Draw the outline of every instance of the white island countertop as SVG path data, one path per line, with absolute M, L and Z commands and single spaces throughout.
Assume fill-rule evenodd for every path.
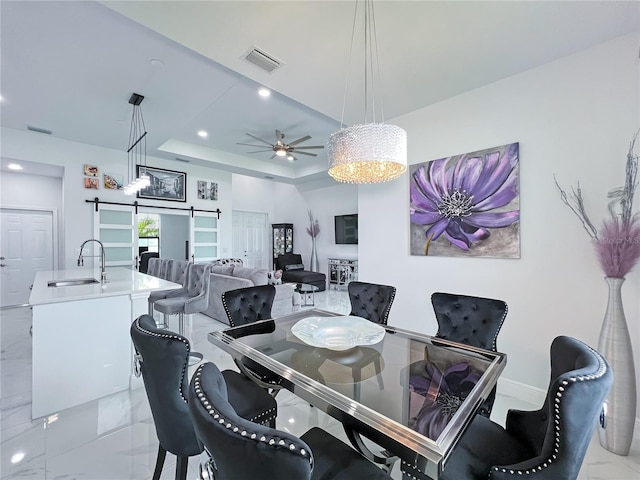
M 110 267 L 106 269 L 107 279 L 107 284 L 96 283 L 84 285 L 49 287 L 48 283 L 52 281 L 85 279 L 92 278 L 100 281 L 100 270 L 96 268 L 83 268 L 59 270 L 41 271 L 37 272 L 29 300 L 30 305 L 41 305 L 90 299 L 101 298 L 161 290 L 178 289 L 181 285 L 122 267 Z

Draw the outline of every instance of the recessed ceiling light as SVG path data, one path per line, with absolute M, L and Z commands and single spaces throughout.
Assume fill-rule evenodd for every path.
M 291 161 L 295 160 L 294 159 L 293 155 L 289 154 L 288 156 L 287 154 L 287 159 Z
M 208 132 L 203 130 L 201 130 L 197 132 L 197 135 L 202 138 L 204 138 L 208 137 Z
M 269 89 L 263 87 L 258 90 L 258 94 L 263 97 L 269 97 L 271 93 Z
M 165 65 L 163 61 L 158 59 L 151 59 L 150 61 L 151 65 L 155 66 L 156 67 L 164 67 Z
M 25 453 L 20 451 L 11 456 L 11 462 L 12 464 L 16 464 L 20 462 L 24 459 L 25 455 Z
M 13 163 L 9 163 L 7 167 L 11 170 L 22 170 L 23 168 L 21 165 Z

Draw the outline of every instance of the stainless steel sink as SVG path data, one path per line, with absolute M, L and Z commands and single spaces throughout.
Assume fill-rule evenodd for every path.
M 92 278 L 84 278 L 80 279 L 73 279 L 57 280 L 53 280 L 48 282 L 48 287 L 57 287 L 76 286 L 94 284 L 101 283 L 97 280 Z

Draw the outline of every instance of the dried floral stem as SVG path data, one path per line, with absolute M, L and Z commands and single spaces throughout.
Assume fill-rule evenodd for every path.
M 579 182 L 576 188 L 572 187 L 570 196 L 561 188 L 554 174 L 554 181 L 559 191 L 562 202 L 565 203 L 578 218 L 581 222 L 583 227 L 589 236 L 597 240 L 597 230 L 591 221 L 585 209 L 581 188 Z

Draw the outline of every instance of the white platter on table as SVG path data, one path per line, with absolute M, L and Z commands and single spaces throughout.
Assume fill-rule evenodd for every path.
M 333 317 L 310 317 L 302 319 L 292 327 L 291 332 L 299 339 L 308 345 L 335 350 L 345 350 L 359 346 L 373 345 L 381 341 L 385 334 L 384 327 L 360 317 L 354 316 L 337 316 Z

